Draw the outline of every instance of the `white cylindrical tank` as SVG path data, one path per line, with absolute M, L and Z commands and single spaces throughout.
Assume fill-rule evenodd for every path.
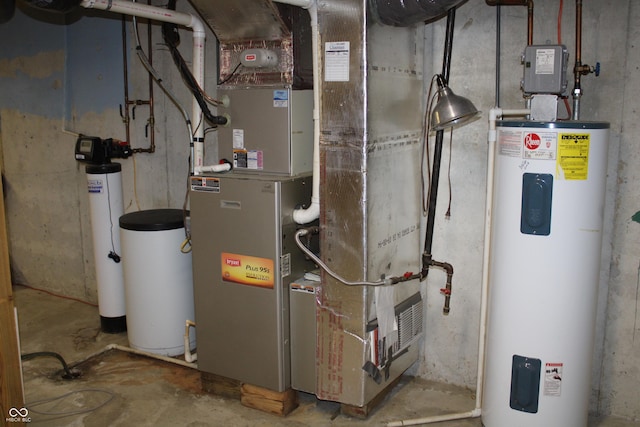
M 126 331 L 126 315 L 123 274 L 123 269 L 120 260 L 120 237 L 118 227 L 118 220 L 124 211 L 123 207 L 121 165 L 117 163 L 107 163 L 103 164 L 90 164 L 85 167 L 87 179 L 96 275 L 101 331 L 108 333 L 118 333 Z
M 153 209 L 125 214 L 119 219 L 120 227 L 125 286 L 128 339 L 132 348 L 166 356 L 176 356 L 185 352 L 184 345 L 185 326 L 187 320 L 194 320 L 194 308 L 191 252 L 182 252 L 181 247 L 185 239 L 183 211 L 179 209 Z M 190 328 L 190 350 L 195 349 L 195 332 Z
M 583 427 L 587 425 L 590 392 L 597 295 L 601 254 L 609 124 L 597 122 L 552 122 L 498 121 L 497 132 L 489 280 L 488 324 L 482 421 L 485 427 Z

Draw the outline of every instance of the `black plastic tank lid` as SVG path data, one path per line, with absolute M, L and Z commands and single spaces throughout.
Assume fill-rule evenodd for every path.
M 120 163 L 106 163 L 102 164 L 86 164 L 85 170 L 87 174 L 107 174 L 121 172 L 122 167 Z
M 121 216 L 119 222 L 120 227 L 124 229 L 138 231 L 157 231 L 177 229 L 184 227 L 183 216 L 183 210 L 179 209 L 168 209 L 155 209 L 132 212 Z

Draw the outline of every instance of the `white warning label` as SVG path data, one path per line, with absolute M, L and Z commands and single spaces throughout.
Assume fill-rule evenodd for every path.
M 561 391 L 563 376 L 563 363 L 546 363 L 545 366 L 544 382 L 543 393 L 546 396 L 561 396 Z

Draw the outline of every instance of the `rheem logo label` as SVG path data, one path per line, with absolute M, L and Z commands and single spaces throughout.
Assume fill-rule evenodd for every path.
M 535 150 L 539 147 L 541 143 L 541 139 L 539 135 L 535 133 L 530 133 L 525 136 L 524 141 L 525 147 L 530 150 Z

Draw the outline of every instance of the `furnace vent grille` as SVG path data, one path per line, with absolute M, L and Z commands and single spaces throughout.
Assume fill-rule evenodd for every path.
M 398 337 L 397 348 L 394 348 L 394 353 L 401 351 L 410 346 L 418 337 L 422 333 L 423 317 L 423 303 L 421 298 L 416 294 L 418 298 L 413 297 L 405 302 L 411 304 L 402 311 L 396 311 L 397 315 L 398 329 Z M 403 304 L 402 304 L 395 309 L 398 310 Z

